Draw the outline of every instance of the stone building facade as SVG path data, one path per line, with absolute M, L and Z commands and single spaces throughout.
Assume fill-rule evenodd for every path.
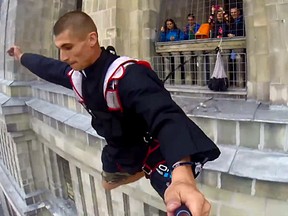
M 86 0 L 82 1 L 60 0 L 1 0 L 0 41 L 2 48 L 0 54 L 0 188 L 0 201 L 5 216 L 16 215 L 44 215 L 87 215 L 132 216 L 165 215 L 165 206 L 146 179 L 108 192 L 101 188 L 101 168 L 100 155 L 105 142 L 90 126 L 90 117 L 82 107 L 75 101 L 72 91 L 40 80 L 8 56 L 5 51 L 13 44 L 19 45 L 27 52 L 34 52 L 57 58 L 59 53 L 54 46 L 51 31 L 53 25 L 60 15 L 68 11 L 80 8 L 91 16 L 97 24 L 101 46 L 114 45 L 119 54 L 150 60 L 155 56 L 167 53 L 185 53 L 205 47 L 214 47 L 219 41 L 186 42 L 161 44 L 154 41 L 170 0 Z M 246 29 L 247 34 L 244 39 L 228 42 L 223 41 L 223 48 L 245 48 L 247 56 L 247 82 L 244 91 L 244 100 L 205 100 L 207 90 L 197 89 L 198 97 L 194 101 L 185 96 L 195 93 L 195 89 L 168 86 L 175 94 L 174 98 L 190 117 L 218 144 L 222 151 L 220 159 L 207 165 L 198 180 L 199 186 L 212 204 L 211 216 L 250 216 L 287 215 L 288 205 L 288 154 L 288 79 L 286 75 L 288 68 L 287 12 L 288 0 L 243 0 Z M 184 6 L 186 1 L 178 0 L 178 4 Z M 176 9 L 176 14 L 182 14 Z

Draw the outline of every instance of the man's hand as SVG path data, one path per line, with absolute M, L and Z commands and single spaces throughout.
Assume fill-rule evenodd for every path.
M 211 10 L 211 11 L 213 15 L 216 9 L 214 5 L 212 5 Z
M 230 33 L 227 35 L 229 38 L 235 37 L 235 35 Z
M 210 212 L 211 207 L 210 203 L 206 200 L 204 196 L 197 188 L 196 183 L 194 179 L 192 171 L 190 166 L 179 166 L 174 169 L 172 173 L 172 181 L 170 185 L 165 192 L 164 196 L 167 209 L 167 216 L 174 216 L 174 211 L 183 204 L 187 206 L 191 212 L 193 216 L 208 216 Z
M 13 45 L 15 46 L 13 46 L 6 52 L 10 55 L 8 56 L 14 57 L 15 60 L 20 61 L 21 57 L 23 54 L 23 53 L 20 48 L 20 47 Z

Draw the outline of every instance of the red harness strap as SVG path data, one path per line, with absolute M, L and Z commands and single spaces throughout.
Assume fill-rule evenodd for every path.
M 166 162 L 162 156 L 160 149 L 160 144 L 158 140 L 154 139 L 147 144 L 149 145 L 147 153 L 145 159 L 143 160 L 143 164 L 142 169 L 145 174 L 146 179 L 147 178 L 150 178 L 150 176 L 156 169 L 160 164 L 164 164 Z

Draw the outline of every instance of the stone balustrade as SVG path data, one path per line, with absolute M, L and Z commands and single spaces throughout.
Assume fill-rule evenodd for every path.
M 156 42 L 156 51 L 157 55 L 152 58 L 152 62 L 153 68 L 162 80 L 167 80 L 165 84 L 172 86 L 176 86 L 183 89 L 183 87 L 197 87 L 197 89 L 207 90 L 207 84 L 213 73 L 216 61 L 216 56 L 217 56 L 215 48 L 220 47 L 223 64 L 225 71 L 229 81 L 229 91 L 239 91 L 239 96 L 241 91 L 246 89 L 247 76 L 246 63 L 246 40 L 242 37 L 237 38 L 225 39 L 222 40 L 216 39 L 203 39 L 168 42 Z

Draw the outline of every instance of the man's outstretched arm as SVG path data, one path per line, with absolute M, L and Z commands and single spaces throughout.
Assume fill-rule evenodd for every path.
M 20 48 L 21 47 L 16 46 L 12 46 L 7 52 L 12 58 L 13 56 L 15 60 L 18 61 L 29 70 L 36 75 L 43 79 L 56 84 L 61 85 L 67 88 L 72 88 L 69 78 L 67 74 L 71 69 L 71 67 L 67 64 L 61 61 L 35 54 L 27 53 L 23 53 Z

